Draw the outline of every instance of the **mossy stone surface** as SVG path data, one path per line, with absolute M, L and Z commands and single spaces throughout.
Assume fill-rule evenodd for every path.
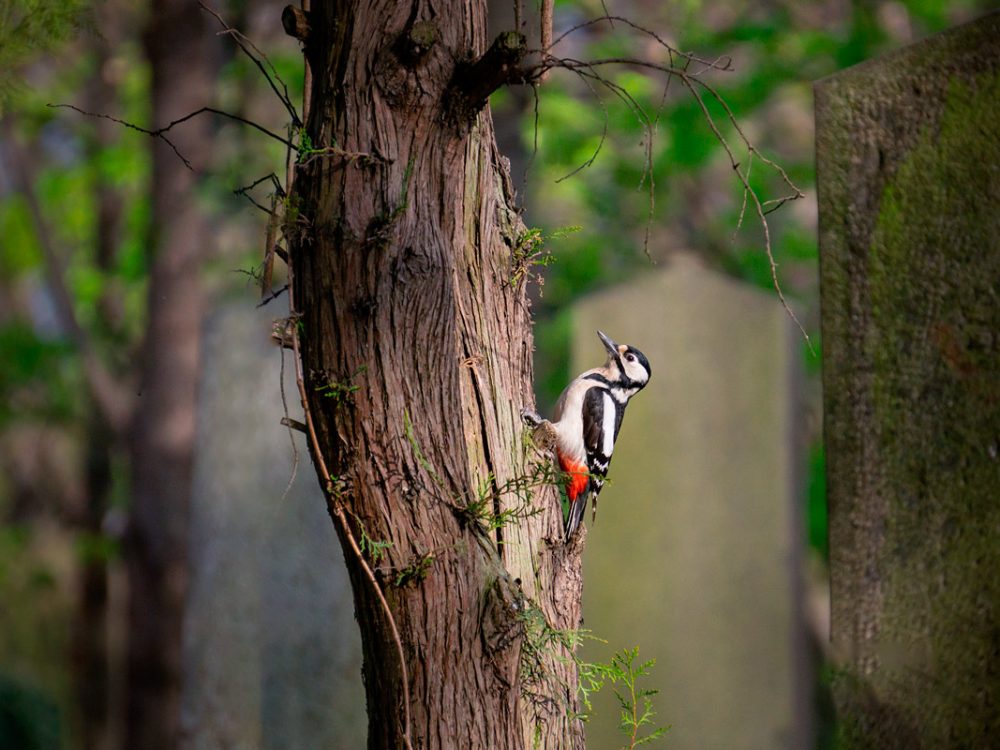
M 834 687 L 846 747 L 991 747 L 1000 739 L 1000 14 L 994 14 L 822 81 L 816 87 L 825 418 L 832 577 L 832 638 L 842 675 Z

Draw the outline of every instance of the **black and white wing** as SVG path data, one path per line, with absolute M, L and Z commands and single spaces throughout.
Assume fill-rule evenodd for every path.
M 597 497 L 603 486 L 613 452 L 616 437 L 620 426 L 623 409 L 615 400 L 607 388 L 595 387 L 589 390 L 585 398 L 583 413 L 584 429 L 584 439 L 587 455 L 588 470 L 591 476 L 588 489 L 593 497 L 593 518 L 596 519 Z

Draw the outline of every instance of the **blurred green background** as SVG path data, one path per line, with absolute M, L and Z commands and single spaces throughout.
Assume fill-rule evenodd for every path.
M 0 481 L 0 748 L 78 748 L 84 723 L 74 675 L 81 656 L 73 635 L 82 604 L 81 569 L 96 564 L 107 571 L 109 694 L 123 690 L 124 581 L 118 533 L 129 502 L 127 450 L 112 442 L 104 456 L 109 486 L 97 524 L 83 494 L 96 436 L 80 351 L 59 319 L 46 243 L 60 257 L 76 317 L 105 366 L 128 382 L 145 331 L 152 182 L 149 138 L 131 130 L 47 105 L 64 102 L 150 126 L 150 71 L 140 38 L 149 10 L 141 1 L 0 0 Z M 541 405 L 551 404 L 569 378 L 568 306 L 581 295 L 630 278 L 687 249 L 718 270 L 773 292 L 760 224 L 748 215 L 737 232 L 743 195 L 727 157 L 687 90 L 634 66 L 613 66 L 603 71 L 653 119 L 651 128 L 620 98 L 565 71 L 554 70 L 536 91 L 523 86 L 499 91 L 491 100 L 501 148 L 510 158 L 526 225 L 539 228 L 551 257 L 532 296 L 536 319 L 536 384 Z M 706 58 L 731 57 L 734 71 L 703 74 L 729 105 L 755 147 L 782 166 L 804 195 L 768 217 L 780 284 L 818 350 L 818 319 L 815 182 L 811 83 L 818 78 L 979 15 L 990 5 L 970 0 L 718 2 L 707 0 L 609 2 L 607 9 L 657 33 L 674 47 Z M 213 119 L 211 164 L 198 196 L 216 239 L 204 256 L 204 282 L 213 301 L 255 294 L 250 276 L 260 260 L 265 224 L 263 215 L 233 190 L 283 166 L 283 147 L 234 122 Z M 286 115 L 252 64 L 224 38 L 214 46 L 219 69 L 211 104 L 283 131 Z M 303 91 L 301 55 L 278 21 L 284 2 L 232 0 L 215 6 L 267 53 L 298 102 Z M 827 551 L 818 387 L 819 361 L 802 342 L 802 357 L 808 380 L 806 526 L 803 530 L 820 570 Z M 634 57 L 669 62 L 661 48 L 621 22 L 596 24 L 574 33 L 556 49 L 558 55 L 580 59 Z M 605 13 L 601 0 L 557 1 L 555 34 Z M 760 165 L 751 174 L 752 185 L 766 199 L 787 193 L 776 173 Z M 491 23 L 498 32 L 511 24 L 511 4 L 491 3 Z M 110 195 L 116 207 L 109 253 L 103 209 Z M 120 720 L 121 700 L 111 697 L 108 725 Z M 28 163 L 26 181 L 15 175 L 14 159 Z M 535 6 L 527 2 L 525 14 L 535 24 Z M 266 203 L 266 185 L 255 194 Z M 659 707 L 669 721 L 669 703 Z

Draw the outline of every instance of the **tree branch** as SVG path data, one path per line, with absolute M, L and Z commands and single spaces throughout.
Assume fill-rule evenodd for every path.
M 543 56 L 548 54 L 549 50 L 553 42 L 553 10 L 554 0 L 542 0 L 540 8 L 540 45 Z M 547 72 L 543 70 L 540 74 L 538 79 L 540 82 L 545 80 Z
M 63 256 L 58 250 L 34 189 L 35 176 L 16 139 L 12 120 L 8 118 L 3 121 L 6 160 L 16 189 L 23 197 L 27 205 L 43 257 L 43 263 L 47 284 L 52 295 L 59 324 L 82 358 L 88 386 L 103 418 L 116 434 L 122 435 L 130 424 L 133 408 L 129 390 L 112 375 L 98 356 L 87 333 L 77 319 L 71 294 L 65 282 L 66 269 Z
M 295 38 L 304 44 L 307 44 L 311 33 L 310 17 L 307 12 L 292 5 L 288 5 L 283 9 L 281 17 L 282 24 L 284 29 L 287 34 Z
M 515 30 L 500 34 L 486 52 L 477 60 L 458 64 L 444 99 L 446 103 L 445 118 L 455 123 L 470 123 L 485 105 L 490 94 L 505 84 L 525 81 L 518 65 L 527 51 L 525 36 Z
M 553 0 L 542 0 L 540 10 L 540 45 L 543 52 L 547 52 L 552 45 L 553 35 Z

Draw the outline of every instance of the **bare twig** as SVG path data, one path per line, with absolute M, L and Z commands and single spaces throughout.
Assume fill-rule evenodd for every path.
M 765 250 L 769 263 L 772 282 L 783 308 L 799 329 L 811 353 L 815 354 L 810 337 L 788 303 L 781 288 L 777 273 L 777 265 L 773 253 L 769 227 L 761 200 L 750 184 L 748 179 L 749 167 L 746 175 L 738 169 L 738 163 L 728 142 L 721 134 L 702 97 L 695 88 L 697 82 L 706 87 L 720 102 L 722 98 L 711 88 L 700 82 L 686 76 L 682 76 L 682 81 L 695 98 L 716 138 L 724 148 L 745 191 L 745 195 L 749 195 L 753 203 L 764 234 Z M 758 152 L 750 143 L 739 127 L 730 109 L 723 103 L 732 124 L 746 145 L 750 154 L 755 154 L 762 160 L 776 169 L 787 183 L 795 189 L 795 198 L 802 197 L 801 192 L 794 185 L 783 170 Z
M 745 216 L 749 194 L 748 188 L 744 187 L 743 191 L 742 202 L 738 217 L 737 223 L 732 235 L 731 243 L 735 244 L 736 238 L 742 226 Z M 749 182 L 752 165 L 753 155 L 749 153 L 745 176 L 747 182 Z M 737 170 L 740 165 L 736 165 Z
M 646 168 L 640 180 L 640 190 L 648 175 L 648 206 L 647 219 L 644 238 L 644 246 L 646 257 L 651 263 L 655 263 L 649 251 L 649 246 L 655 207 L 655 180 L 653 166 L 653 139 L 656 133 L 669 91 L 673 76 L 667 75 L 654 119 L 646 135 Z M 667 47 L 671 69 L 675 64 L 675 51 Z M 682 68 L 686 71 L 691 63 L 691 58 L 685 58 Z
M 281 78 L 267 56 L 247 37 L 227 23 L 218 12 L 199 0 L 199 6 L 205 11 L 215 17 L 224 29 L 219 33 L 230 35 L 238 46 L 260 71 L 267 81 L 272 90 L 286 109 L 295 127 L 301 127 L 301 121 L 295 108 L 291 101 L 287 86 Z M 282 91 L 279 91 L 275 81 L 281 84 Z
M 304 433 L 308 433 L 308 430 L 305 424 L 299 421 L 286 416 L 280 420 L 280 424 L 296 431 Z
M 723 108 L 731 125 L 738 134 L 750 153 L 755 154 L 757 158 L 777 172 L 784 183 L 794 190 L 793 194 L 785 198 L 785 200 L 798 199 L 804 197 L 802 192 L 796 187 L 783 168 L 775 162 L 764 156 L 751 142 L 744 132 L 729 105 L 716 89 L 703 81 L 691 76 L 691 82 L 705 89 Z
M 276 176 L 273 172 L 256 180 L 251 184 L 238 188 L 233 191 L 234 195 L 245 197 L 249 201 L 260 210 L 270 215 L 273 211 L 258 202 L 250 195 L 250 191 L 266 181 L 270 181 L 275 190 L 275 194 L 284 197 L 284 190 Z
M 602 110 L 603 122 L 602 134 L 597 146 L 591 156 L 584 162 L 575 168 L 570 172 L 554 180 L 557 184 L 575 175 L 584 169 L 589 168 L 594 162 L 602 149 L 608 135 L 610 116 L 606 105 L 603 99 L 594 87 L 589 79 L 583 76 L 579 76 L 580 78 L 595 96 Z
M 606 15 L 596 18 L 581 22 L 569 28 L 549 45 L 553 48 L 575 32 L 606 21 L 613 26 L 614 22 L 618 22 L 654 40 L 661 47 L 686 60 L 703 65 L 705 70 L 711 69 L 728 72 L 733 70 L 731 57 L 721 56 L 712 61 L 700 57 L 692 53 L 682 52 L 671 45 L 655 32 L 636 23 L 625 17 L 619 16 Z
M 210 113 L 231 119 L 254 128 L 289 147 L 295 148 L 291 141 L 278 135 L 257 123 L 231 113 L 211 107 L 203 107 L 171 122 L 162 128 L 154 129 L 147 129 L 122 119 L 105 114 L 89 112 L 70 104 L 47 104 L 52 108 L 68 108 L 86 116 L 110 120 L 141 133 L 163 140 L 183 162 L 188 169 L 193 169 L 191 163 L 179 152 L 174 143 L 164 135 L 174 127 L 204 113 Z
M 598 82 L 612 92 L 630 108 L 639 120 L 644 130 L 645 151 L 643 172 L 640 179 L 639 188 L 644 184 L 648 184 L 648 209 L 643 246 L 644 253 L 650 262 L 654 262 L 649 247 L 651 236 L 652 222 L 655 206 L 655 183 L 653 171 L 653 153 L 652 149 L 654 130 L 654 124 L 642 105 L 622 86 L 602 76 L 592 69 L 587 67 L 585 63 L 581 63 L 573 70 L 578 76 L 589 84 L 588 78 Z
M 576 24 L 541 50 L 541 62 L 522 73 L 522 80 L 531 83 L 537 82 L 552 68 L 561 68 L 573 72 L 597 94 L 590 81 L 598 83 L 619 98 L 636 116 L 645 131 L 645 163 L 640 185 L 648 184 L 649 202 L 644 247 L 648 258 L 650 235 L 655 205 L 655 191 L 653 167 L 653 139 L 671 79 L 679 78 L 695 99 L 713 135 L 723 148 L 742 187 L 743 199 L 736 230 L 742 227 L 748 202 L 752 202 L 764 235 L 764 249 L 770 268 L 771 280 L 783 308 L 799 329 L 811 352 L 813 348 L 809 336 L 788 303 L 779 282 L 767 215 L 790 201 L 804 196 L 782 167 L 762 154 L 746 135 L 728 104 L 715 88 L 700 78 L 707 70 L 728 71 L 733 70 L 731 58 L 724 56 L 711 60 L 678 50 L 653 31 L 620 16 L 610 16 L 605 9 L 605 16 Z M 550 50 L 574 32 L 605 21 L 612 24 L 616 21 L 650 38 L 668 52 L 669 64 L 628 57 L 610 57 L 584 61 L 553 56 Z M 651 119 L 641 104 L 623 87 L 599 72 L 600 68 L 613 65 L 639 68 L 666 74 L 667 78 L 655 118 Z M 762 200 L 750 184 L 750 168 L 754 158 L 774 171 L 791 192 L 774 199 Z M 748 153 L 747 170 L 742 172 L 732 146 L 720 129 L 704 100 L 705 95 L 715 100 L 724 111 L 726 119 Z M 571 176 L 593 163 L 596 153 L 589 160 L 561 179 Z M 598 97 L 603 109 L 603 100 Z
M 523 202 L 529 173 L 537 156 L 539 143 L 538 139 L 539 129 L 539 104 L 538 85 L 536 81 L 531 81 L 531 86 L 533 98 L 533 136 L 532 149 L 526 162 L 517 192 L 522 202 L 521 209 L 523 209 Z
M 774 201 L 776 206 L 803 196 L 782 167 L 760 153 L 745 134 L 728 104 L 714 87 L 697 77 L 683 70 L 645 61 L 625 58 L 607 58 L 585 63 L 573 60 L 564 60 L 568 69 L 576 69 L 583 75 L 593 75 L 606 86 L 628 100 L 645 124 L 648 120 L 638 103 L 621 88 L 592 72 L 596 66 L 614 64 L 630 64 L 661 71 L 678 77 L 694 97 L 716 139 L 724 149 L 747 195 L 752 199 L 764 235 L 765 245 L 764 249 L 769 263 L 773 286 L 782 305 L 786 312 L 799 329 L 811 352 L 814 351 L 810 338 L 787 301 L 777 276 L 777 265 L 774 255 L 764 204 L 749 183 L 748 177 L 739 170 L 739 165 L 731 146 L 721 131 L 707 107 L 698 88 L 704 89 L 725 111 L 728 122 L 737 134 L 749 153 L 776 171 L 782 180 L 793 192 Z
M 604 12 L 604 16 L 608 21 L 612 29 L 614 28 L 614 20 L 609 11 L 605 0 L 601 0 L 601 5 Z
M 258 308 L 264 307 L 272 301 L 276 299 L 289 289 L 289 285 L 286 284 L 269 295 L 260 301 L 256 306 Z

